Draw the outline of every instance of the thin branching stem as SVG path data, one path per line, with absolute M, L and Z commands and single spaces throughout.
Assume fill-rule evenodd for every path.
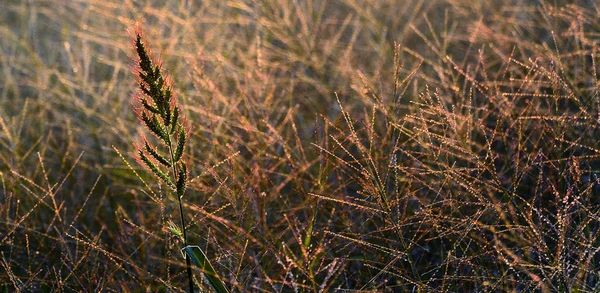
M 183 195 L 179 195 L 176 191 L 176 197 L 177 195 L 180 217 L 181 224 L 182 230 L 184 247 L 188 247 L 187 236 L 187 231 L 185 218 L 183 209 L 182 198 Z M 190 293 L 193 293 L 194 288 L 192 271 L 191 268 L 191 263 L 189 255 L 185 254 L 186 262 L 186 269 L 189 283 L 189 287 Z M 172 146 L 171 140 L 169 139 L 168 147 L 170 155 L 171 162 L 175 162 L 174 157 L 175 157 Z M 172 177 L 173 175 L 174 179 L 177 175 L 177 173 L 175 168 L 175 164 L 171 164 Z

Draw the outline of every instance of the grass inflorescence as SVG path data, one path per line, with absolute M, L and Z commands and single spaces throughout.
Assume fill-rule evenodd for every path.
M 139 68 L 138 73 L 139 85 L 142 95 L 137 98 L 142 107 L 137 109 L 137 114 L 148 130 L 156 136 L 161 143 L 167 157 L 145 139 L 142 147 L 138 148 L 139 160 L 155 175 L 162 180 L 171 189 L 175 192 L 178 202 L 183 242 L 184 247 L 188 245 L 187 230 L 182 201 L 188 179 L 186 164 L 182 159 L 186 141 L 186 135 L 183 125 L 180 121 L 179 108 L 173 95 L 172 88 L 162 73 L 159 65 L 152 61 L 146 49 L 139 32 L 135 39 L 135 47 L 139 60 Z M 190 258 L 186 253 L 186 268 L 190 292 L 194 291 L 194 286 L 190 262 Z M 164 166 L 161 168 L 156 162 Z
M 134 103 L 138 105 L 136 109 L 136 114 L 150 132 L 157 138 L 159 146 L 152 145 L 147 139 L 143 139 L 142 146 L 138 147 L 137 151 L 140 161 L 176 195 L 179 209 L 181 238 L 183 242 L 182 251 L 185 257 L 187 275 L 190 293 L 194 292 L 194 282 L 191 265 L 192 260 L 206 274 L 210 285 L 214 287 L 217 292 L 227 292 L 206 256 L 198 246 L 188 246 L 188 236 L 183 204 L 182 200 L 188 183 L 188 173 L 186 164 L 183 158 L 186 144 L 186 132 L 183 121 L 183 116 L 174 96 L 172 87 L 157 62 L 153 62 L 142 40 L 141 34 L 137 32 L 135 38 L 135 48 L 138 59 L 138 65 L 136 72 L 139 79 L 138 83 L 141 95 L 136 96 Z M 172 230 L 180 230 L 176 228 Z

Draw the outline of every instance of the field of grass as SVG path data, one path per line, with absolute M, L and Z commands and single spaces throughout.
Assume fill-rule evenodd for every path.
M 140 82 L 135 43 L 135 27 L 144 32 L 144 44 L 169 78 L 188 133 L 183 160 L 187 166 L 187 188 L 182 199 L 188 244 L 201 247 L 222 283 L 230 292 L 600 292 L 600 5 L 597 1 L 525 0 L 162 0 L 0 0 L 0 292 L 189 292 L 178 196 L 141 162 L 136 147 L 148 131 L 134 113 Z M 200 268 L 193 268 L 194 288 L 207 292 L 214 290 Z

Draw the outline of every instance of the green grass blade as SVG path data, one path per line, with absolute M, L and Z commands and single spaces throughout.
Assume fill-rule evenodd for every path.
M 213 288 L 215 292 L 220 293 L 224 293 L 228 292 L 228 291 L 207 258 L 203 251 L 197 246 L 188 245 L 181 250 L 188 255 L 193 263 L 200 268 L 204 275 L 209 285 Z

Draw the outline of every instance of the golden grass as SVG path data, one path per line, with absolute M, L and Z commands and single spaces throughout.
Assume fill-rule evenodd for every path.
M 184 198 L 189 243 L 200 246 L 231 291 L 420 291 L 445 292 L 562 291 L 597 292 L 600 288 L 600 172 L 598 70 L 600 8 L 592 1 L 538 1 L 370 0 L 158 1 L 25 1 L 7 0 L 0 11 L 0 286 L 4 291 L 186 291 L 187 281 L 179 238 L 172 233 L 179 216 L 177 202 L 164 184 L 157 184 L 149 172 L 133 163 L 135 151 L 132 141 L 141 129 L 131 110 L 131 99 L 137 88 L 132 72 L 134 52 L 127 31 L 137 20 L 171 76 L 182 110 L 191 126 L 186 150 L 190 182 Z M 196 272 L 196 285 L 209 289 Z

